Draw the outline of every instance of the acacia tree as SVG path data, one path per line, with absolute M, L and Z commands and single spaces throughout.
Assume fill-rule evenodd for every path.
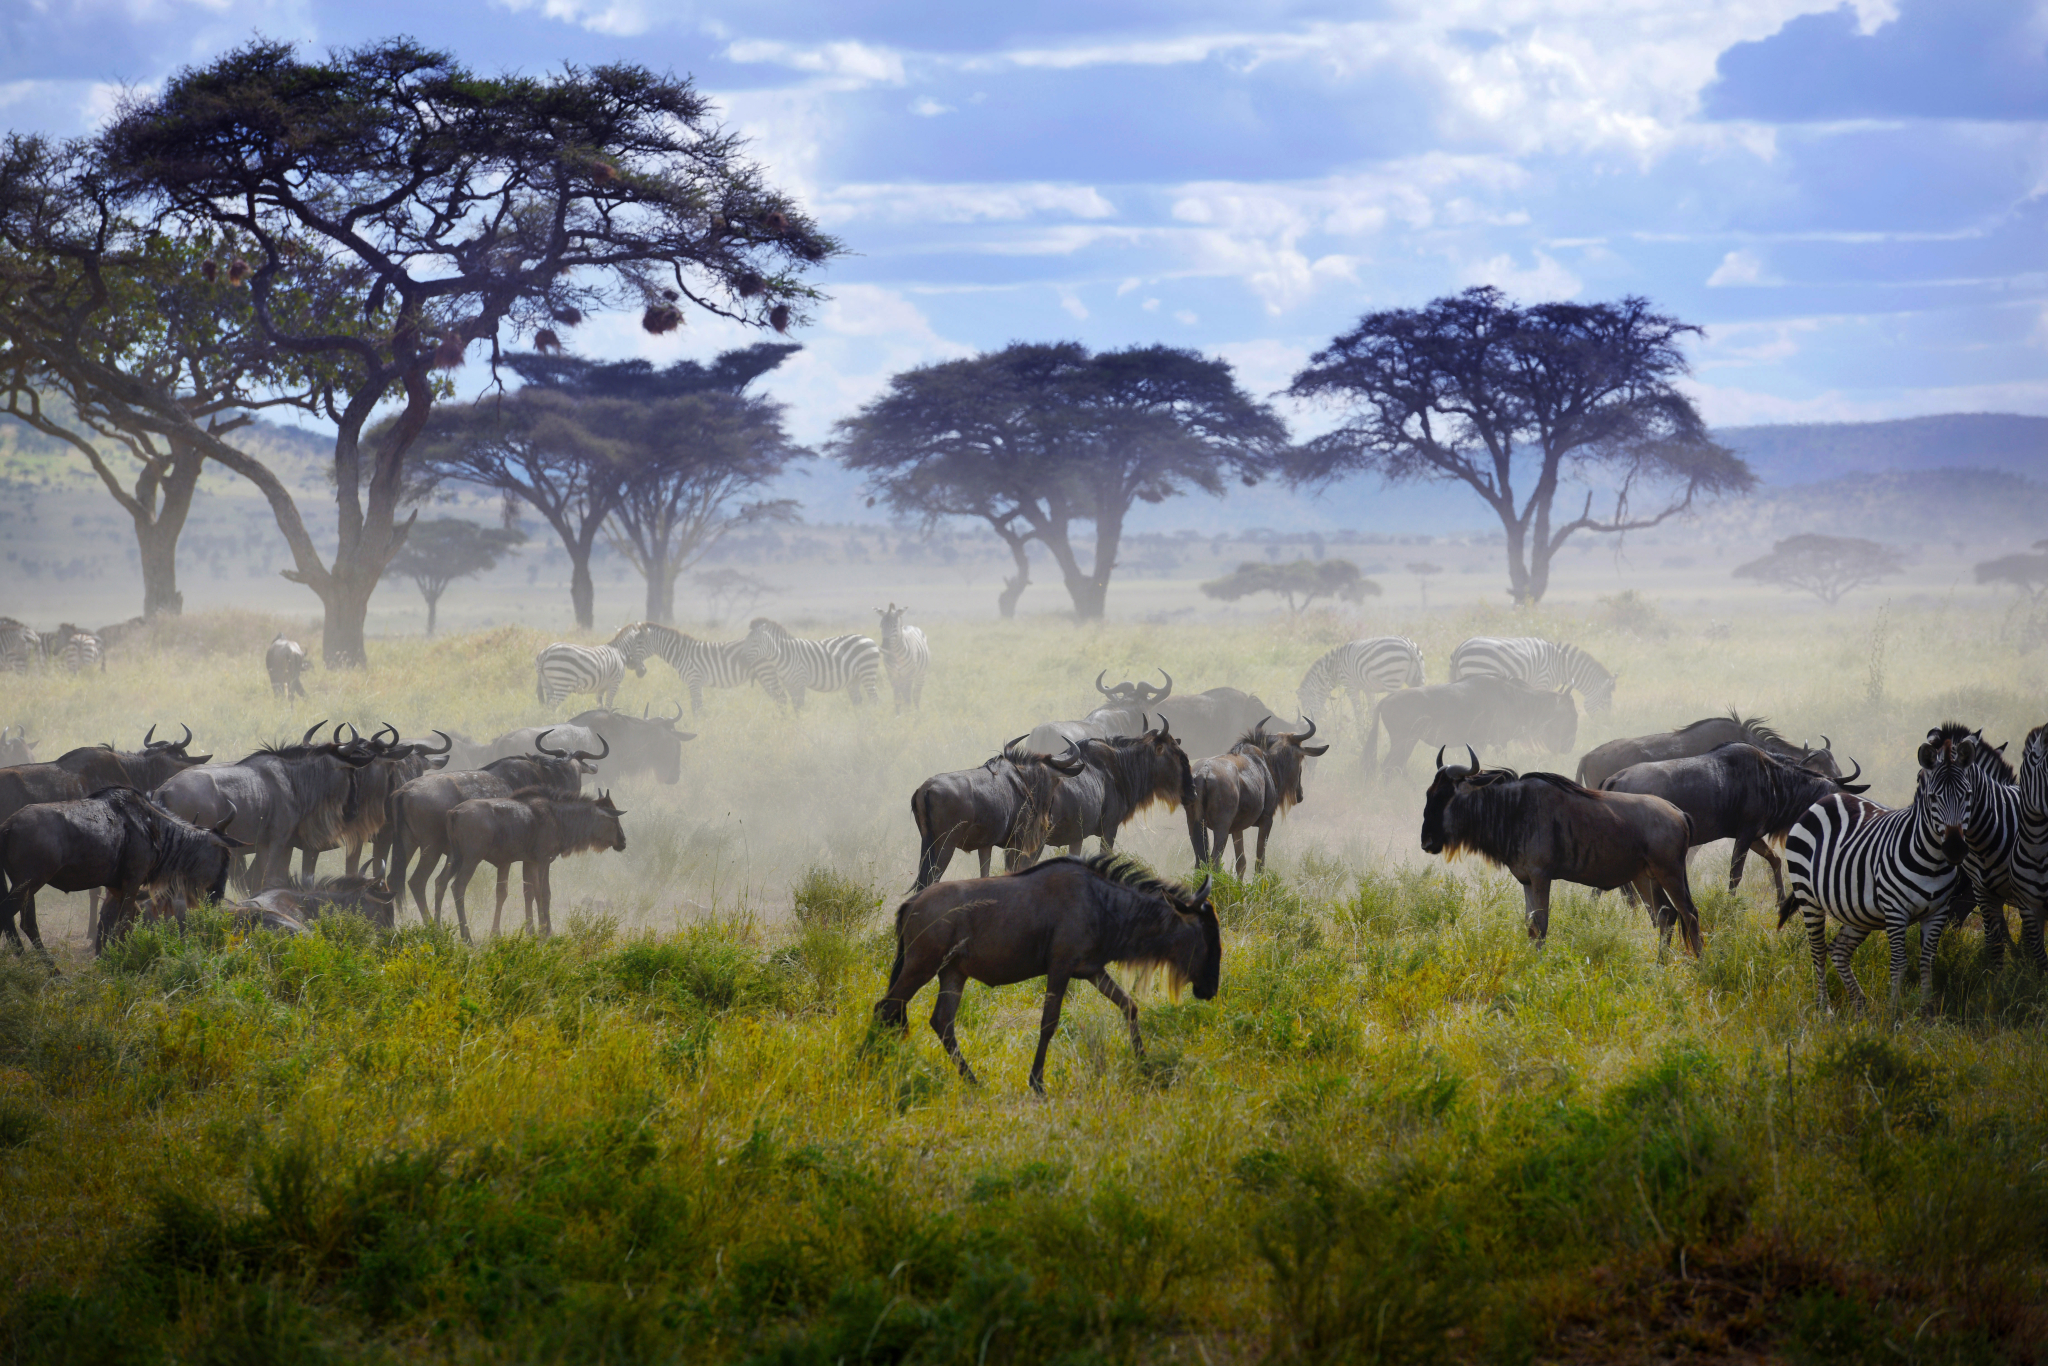
M 2048 552 L 2048 540 L 2034 542 L 2035 554 L 2015 553 L 1975 564 L 1975 581 L 1980 584 L 2002 583 L 2012 585 L 2037 602 L 2048 596 Z
M 1769 554 L 1736 567 L 1732 575 L 1811 593 L 1831 607 L 1847 592 L 1903 570 L 1904 560 L 1898 551 L 1871 540 L 1807 533 L 1778 541 Z
M 1680 344 L 1702 330 L 1655 311 L 1641 297 L 1596 304 L 1549 303 L 1517 308 L 1496 288 L 1480 287 L 1415 308 L 1373 313 L 1318 353 L 1288 386 L 1291 396 L 1340 404 L 1348 410 L 1343 425 L 1306 443 L 1289 461 L 1292 482 L 1320 486 L 1351 473 L 1374 473 L 1389 483 L 1430 480 L 1463 482 L 1493 508 L 1505 531 L 1510 593 L 1518 605 L 1535 604 L 1547 592 L 1552 558 L 1576 532 L 1617 534 L 1658 525 L 1708 495 L 1749 490 L 1756 479 L 1743 460 L 1710 439 L 1695 407 L 1673 384 L 1689 371 Z M 1610 506 L 1596 515 L 1590 488 L 1579 511 L 1554 517 L 1553 504 L 1567 476 L 1605 483 Z
M 487 572 L 527 538 L 517 528 L 489 528 L 460 518 L 447 518 L 415 523 L 385 571 L 388 577 L 410 577 L 423 595 L 428 611 L 426 634 L 432 637 L 436 628 L 438 601 L 452 581 Z
M 1010 545 L 1018 570 L 998 605 L 1008 616 L 1028 579 L 1027 543 L 1038 540 L 1060 568 L 1078 620 L 1101 618 L 1129 510 L 1139 501 L 1157 503 L 1195 488 L 1219 496 L 1231 474 L 1252 485 L 1274 466 L 1287 438 L 1278 417 L 1240 390 L 1227 363 L 1175 348 L 1152 346 L 1092 355 L 1078 343 L 1019 344 L 975 358 L 922 367 L 894 376 L 888 391 L 838 427 L 832 450 L 848 467 L 868 473 L 874 493 L 897 511 L 919 515 L 929 525 L 947 516 L 979 517 Z M 1084 566 L 1071 538 L 1074 522 L 1094 524 L 1092 561 Z
M 333 365 L 335 377 L 316 394 L 316 409 L 333 424 L 339 547 L 326 563 L 295 513 L 278 517 L 295 559 L 285 575 L 312 588 L 325 607 L 324 653 L 330 664 L 361 664 L 366 604 L 406 531 L 397 520 L 407 450 L 423 431 L 439 392 L 435 370 L 456 367 L 479 341 L 496 363 L 503 334 L 548 334 L 596 309 L 639 305 L 648 331 L 673 331 L 685 303 L 748 324 L 785 328 L 812 292 L 799 276 L 839 250 L 751 165 L 689 81 L 629 66 L 571 67 L 554 77 L 478 76 L 444 54 L 398 38 L 308 61 L 286 44 L 262 39 L 172 78 L 159 95 L 131 100 L 95 147 L 135 214 L 153 223 L 234 231 L 245 250 L 229 269 L 247 276 L 257 332 L 277 351 Z M 64 359 L 154 422 L 218 457 L 228 445 L 189 418 L 176 394 Z M 290 303 L 295 257 L 313 254 L 357 306 L 352 326 L 307 326 L 334 313 Z M 399 411 L 365 453 L 362 437 L 379 406 L 395 399 Z
M 1346 602 L 1359 602 L 1369 596 L 1379 596 L 1382 590 L 1376 582 L 1364 576 L 1353 562 L 1337 559 L 1313 560 L 1301 559 L 1285 566 L 1255 561 L 1242 563 L 1234 573 L 1200 584 L 1203 594 L 1222 601 L 1235 601 L 1259 593 L 1273 593 L 1282 597 L 1295 617 L 1318 597 L 1327 596 Z

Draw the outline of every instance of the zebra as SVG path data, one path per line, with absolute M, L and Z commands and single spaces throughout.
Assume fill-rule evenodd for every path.
M 886 609 L 875 609 L 881 619 L 881 650 L 883 661 L 895 698 L 896 711 L 900 714 L 906 703 L 921 711 L 921 694 L 930 663 L 930 652 L 925 634 L 919 627 L 902 625 L 901 619 L 909 608 L 896 606 L 892 601 Z
M 1981 913 L 1987 957 L 1994 966 L 2002 962 L 2011 941 L 2003 909 L 2009 905 L 2021 908 L 2024 941 L 2032 955 L 2040 955 L 2039 901 L 2026 896 L 2016 875 L 2015 860 L 2025 821 L 2023 801 L 2014 770 L 2003 754 L 2004 745 L 1993 747 L 1983 740 L 1981 730 L 1970 733 L 1977 745 L 1971 769 L 1973 783 L 1969 816 L 1963 832 L 1967 850 L 1950 911 L 1950 921 L 1959 925 L 1974 908 Z
M 659 657 L 671 665 L 689 688 L 693 714 L 701 715 L 703 687 L 732 688 L 756 682 L 779 704 L 786 701 L 772 657 L 762 653 L 750 638 L 721 642 L 703 641 L 658 623 L 644 622 L 628 629 L 636 633 L 621 650 L 631 658 Z
M 1341 687 L 1347 692 L 1355 720 L 1363 733 L 1367 724 L 1361 715 L 1359 695 L 1385 694 L 1397 689 L 1424 685 L 1424 655 L 1414 641 L 1402 637 L 1382 636 L 1353 641 L 1335 648 L 1316 660 L 1309 668 L 1297 690 L 1298 716 L 1309 717 L 1322 713 L 1335 690 Z
M 1792 827 L 1785 840 L 1785 870 L 1790 890 L 1780 909 L 1780 926 L 1801 911 L 1816 972 L 1819 1007 L 1827 1011 L 1827 967 L 1831 960 L 1851 1001 L 1861 1006 L 1866 1000 L 1850 969 L 1853 952 L 1872 931 L 1884 930 L 1890 944 L 1891 1004 L 1897 1006 L 1906 969 L 1905 931 L 1924 918 L 1920 958 L 1922 997 L 1931 997 L 1933 956 L 1950 916 L 1952 894 L 1966 850 L 1962 833 L 1969 816 L 1976 742 L 1962 726 L 1950 724 L 1932 730 L 1919 750 L 1915 794 L 1909 807 L 1893 810 L 1849 793 L 1832 794 L 1811 806 Z M 1831 915 L 1843 926 L 1831 944 L 1826 940 L 1825 925 Z
M 574 694 L 595 693 L 604 707 L 612 708 L 628 666 L 639 676 L 645 675 L 646 650 L 634 625 L 622 629 L 608 645 L 591 647 L 559 642 L 548 645 L 536 658 L 537 678 L 536 695 L 543 704 L 554 705 Z
M 1449 666 L 1451 683 L 1472 676 L 1495 676 L 1513 679 L 1551 691 L 1571 686 L 1584 696 L 1587 714 L 1604 716 L 1611 708 L 1616 676 L 1581 648 L 1532 637 L 1512 638 L 1474 637 L 1461 642 L 1452 653 Z
M 44 658 L 42 636 L 31 627 L 11 617 L 0 617 L 0 673 L 15 672 L 25 673 Z
M 816 640 L 797 639 L 778 623 L 764 617 L 751 621 L 749 640 L 756 651 L 774 660 L 777 677 L 794 710 L 802 711 L 806 691 L 829 692 L 845 690 L 856 706 L 864 700 L 878 701 L 881 649 L 870 636 L 855 634 Z
M 53 664 L 61 664 L 67 671 L 75 674 L 90 669 L 96 664 L 103 673 L 105 669 L 104 651 L 99 635 L 68 622 L 60 624 L 57 630 L 41 637 L 42 655 Z
M 2048 919 L 2048 726 L 2039 726 L 2030 731 L 2024 743 L 2017 785 L 2019 800 L 2019 828 L 2011 863 L 2013 889 L 2022 920 L 2021 942 L 2024 950 L 2038 968 L 2048 973 L 2048 954 L 2043 945 L 2044 919 Z

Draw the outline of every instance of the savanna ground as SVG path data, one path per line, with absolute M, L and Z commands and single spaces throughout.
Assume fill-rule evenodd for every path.
M 392 935 L 340 919 L 299 940 L 238 932 L 216 911 L 135 932 L 97 964 L 77 948 L 83 898 L 43 898 L 59 976 L 26 959 L 0 962 L 0 1349 L 16 1360 L 907 1361 L 1593 1360 L 2040 1361 L 2048 1351 L 2048 987 L 2025 968 L 1988 969 L 1974 924 L 1944 942 L 1930 1011 L 1818 1014 L 1803 937 L 1777 930 L 1765 869 L 1725 892 L 1725 846 L 1695 857 L 1706 957 L 1662 954 L 1644 918 L 1613 897 L 1563 896 L 1541 954 L 1522 935 L 1519 890 L 1495 871 L 1428 863 L 1415 848 L 1426 754 L 1398 782 L 1367 779 L 1346 716 L 1258 880 L 1218 879 L 1225 954 L 1220 994 L 1207 1003 L 1140 993 L 1149 1058 L 1138 1064 L 1108 1003 L 1072 992 L 1041 1102 L 1024 1088 L 1039 1006 L 1033 986 L 967 992 L 960 1033 L 986 1084 L 963 1087 L 925 1026 L 929 987 L 905 1043 L 868 1031 L 892 950 L 887 921 L 915 863 L 907 794 L 925 773 L 975 764 L 1035 720 L 1085 712 L 1097 669 L 1127 677 L 1164 663 L 1182 687 L 1244 686 L 1289 717 L 1305 664 L 1357 628 L 1316 616 L 1249 627 L 927 623 L 937 661 L 921 717 L 854 712 L 831 696 L 791 723 L 759 696 L 712 692 L 678 787 L 621 786 L 630 848 L 559 868 L 554 941 L 513 934 L 471 947 L 409 915 Z M 1999 645 L 2001 616 L 1953 606 L 1749 619 L 1728 635 L 1624 601 L 1584 618 L 1481 613 L 1371 623 L 1419 637 L 1436 679 L 1455 640 L 1484 629 L 1576 639 L 1622 674 L 1613 716 L 1581 725 L 1580 747 L 1740 706 L 1861 760 L 1880 800 L 1904 800 L 1920 734 L 1951 715 L 2009 739 L 2048 717 L 2043 660 Z M 310 706 L 273 703 L 259 668 L 268 619 L 190 617 L 93 677 L 10 679 L 0 722 L 26 721 L 45 754 L 184 720 L 224 759 L 327 717 L 492 735 L 549 716 L 531 698 L 535 630 L 377 643 L 367 672 L 312 675 Z M 1156 809 L 1124 846 L 1175 876 L 1190 865 L 1180 817 Z M 635 711 L 681 692 L 658 661 L 620 696 Z M 1865 990 L 1884 999 L 1882 946 L 1860 954 Z M 1511 751 L 1485 758 L 1569 771 L 1574 758 Z

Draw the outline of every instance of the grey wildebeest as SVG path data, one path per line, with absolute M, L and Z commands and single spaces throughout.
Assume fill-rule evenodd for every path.
M 601 743 L 596 750 L 569 752 L 548 747 L 551 730 L 542 730 L 533 741 L 538 752 L 495 759 L 478 770 L 444 770 L 414 778 L 392 795 L 389 828 L 393 834 L 392 854 L 387 864 L 389 881 L 395 892 L 409 887 L 423 923 L 429 919 L 426 885 L 435 868 L 448 853 L 447 815 L 460 803 L 477 798 L 509 796 L 518 791 L 533 789 L 564 798 L 580 795 L 583 779 L 606 752 Z M 440 920 L 441 894 L 437 892 L 431 918 L 437 924 Z M 407 870 L 416 854 L 420 862 L 408 879 Z
M 1106 670 L 1099 673 L 1094 685 L 1106 701 L 1078 721 L 1042 722 L 1025 736 L 1024 747 L 1029 753 L 1060 754 L 1071 743 L 1139 734 L 1149 723 L 1147 710 L 1171 696 L 1172 681 L 1162 668 L 1163 688 L 1138 681 L 1128 681 L 1112 686 L 1103 685 Z
M 380 929 L 395 928 L 395 900 L 391 886 L 375 868 L 368 874 L 300 880 L 265 891 L 239 904 L 233 909 L 280 913 L 302 924 L 319 918 L 327 912 L 358 914 Z
M 1162 724 L 1169 724 L 1192 760 L 1224 753 L 1242 736 L 1278 713 L 1255 695 L 1234 688 L 1218 687 L 1196 694 L 1181 694 L 1166 698 L 1151 708 Z
M 25 725 L 0 726 L 0 767 L 31 764 L 37 762 L 34 752 L 35 742 L 27 739 Z
M 498 887 L 491 933 L 498 935 L 506 894 L 506 871 L 513 861 L 523 865 L 527 926 L 532 929 L 538 917 L 538 934 L 544 938 L 551 935 L 549 866 L 558 858 L 590 850 L 626 849 L 620 811 L 603 791 L 595 797 L 562 797 L 530 789 L 502 798 L 478 798 L 461 803 L 448 814 L 450 868 L 443 878 L 453 877 L 458 927 L 465 941 L 470 938 L 465 905 L 465 890 L 478 865 L 489 863 L 498 870 Z
M 169 813 L 132 788 L 106 788 L 80 800 L 31 805 L 0 822 L 0 931 L 21 947 L 17 921 L 39 951 L 42 947 L 35 915 L 35 893 L 45 885 L 64 891 L 105 889 L 110 903 L 93 936 L 96 951 L 123 926 L 145 890 L 169 892 L 181 918 L 185 900 L 201 897 L 220 899 L 238 843 L 224 833 L 235 817 L 232 808 L 214 828 L 198 828 Z
M 1728 743 L 1747 743 L 1781 759 L 1788 759 L 1825 777 L 1839 779 L 1843 776 L 1826 735 L 1821 750 L 1791 743 L 1767 724 L 1764 718 L 1744 718 L 1732 710 L 1726 717 L 1707 717 L 1669 732 L 1611 740 L 1591 749 L 1580 759 L 1574 776 L 1584 787 L 1602 787 L 1608 777 L 1634 764 L 1699 756 Z
M 921 836 L 916 888 L 924 888 L 942 877 L 957 849 L 979 854 L 981 876 L 988 876 L 993 849 L 1033 856 L 1043 847 L 1051 819 L 1055 791 L 1062 780 L 1080 773 L 1085 765 L 1071 745 L 1061 756 L 1033 755 L 1022 748 L 1023 735 L 1005 744 L 1000 752 L 976 768 L 933 775 L 918 786 L 911 799 L 912 814 Z
M 1420 842 L 1424 852 L 1453 858 L 1470 851 L 1508 870 L 1524 888 L 1527 932 L 1540 945 L 1547 937 L 1551 884 L 1562 880 L 1606 891 L 1631 884 L 1654 916 L 1668 944 L 1674 911 L 1691 954 L 1701 953 L 1701 936 L 1685 868 L 1691 823 L 1685 813 L 1661 797 L 1591 790 L 1562 775 L 1540 772 L 1521 775 L 1505 768 L 1483 769 L 1468 746 L 1469 765 L 1444 766 L 1440 749 L 1435 775 L 1426 795 Z
M 248 881 L 258 891 L 284 882 L 293 847 L 334 847 L 337 832 L 351 815 L 355 771 L 373 761 L 376 753 L 362 742 L 312 744 L 324 721 L 310 727 L 299 743 L 269 745 L 232 764 L 190 768 L 167 779 L 151 796 L 165 808 L 193 824 L 212 829 L 231 811 L 235 820 L 228 833 L 256 850 Z
M 1084 740 L 1073 748 L 1085 767 L 1059 783 L 1052 795 L 1052 811 L 1044 843 L 1064 847 L 1077 856 L 1086 837 L 1097 836 L 1103 852 L 1112 851 L 1120 828 L 1157 801 L 1179 809 L 1193 800 L 1190 760 L 1164 724 L 1139 735 Z M 1036 854 L 1019 854 L 1005 861 L 1009 869 L 1035 862 Z
M 1369 767 L 1376 759 L 1379 728 L 1384 725 L 1390 745 L 1383 772 L 1400 773 L 1417 744 L 1502 744 L 1525 741 L 1542 744 L 1555 754 L 1568 751 L 1576 737 L 1578 711 L 1568 690 L 1549 691 L 1507 678 L 1479 676 L 1454 682 L 1399 690 L 1387 694 L 1376 708 L 1367 734 L 1363 763 Z
M 79 799 L 104 787 L 131 787 L 147 793 L 176 772 L 206 762 L 212 755 L 190 756 L 186 751 L 191 736 L 188 728 L 184 741 L 153 741 L 154 727 L 150 728 L 142 751 L 122 752 L 105 745 L 71 750 L 55 760 L 0 769 L 0 819 L 29 804 Z
M 1189 832 L 1197 865 L 1221 859 L 1226 836 L 1234 846 L 1236 876 L 1243 878 L 1246 868 L 1244 831 L 1257 828 L 1256 867 L 1263 870 L 1268 839 L 1275 819 L 1303 800 L 1302 775 L 1307 759 L 1325 754 L 1329 745 L 1310 746 L 1306 743 L 1315 733 L 1315 722 L 1309 718 L 1305 733 L 1267 732 L 1263 720 L 1243 735 L 1227 753 L 1199 760 L 1192 765 L 1192 799 L 1186 807 Z
M 400 786 L 424 773 L 451 750 L 453 741 L 443 735 L 440 749 L 425 742 L 404 742 L 388 723 L 379 732 L 361 743 L 372 755 L 370 762 L 357 769 L 348 810 L 338 824 L 328 823 L 321 832 L 327 842 L 317 845 L 307 841 L 297 843 L 302 859 L 302 876 L 309 881 L 316 877 L 319 854 L 339 846 L 344 852 L 344 874 L 356 874 L 364 847 L 374 842 L 377 856 L 388 858 L 391 841 L 388 833 L 390 797 Z
M 1767 842 L 1781 839 L 1812 804 L 1836 792 L 1863 793 L 1869 785 L 1852 783 L 1860 769 L 1838 781 L 1746 743 L 1730 743 L 1702 755 L 1633 764 L 1607 777 L 1600 790 L 1660 796 L 1682 810 L 1691 821 L 1690 844 L 1695 847 L 1723 839 L 1735 840 L 1728 881 L 1731 892 L 1740 886 L 1747 854 L 1753 850 L 1768 862 L 1778 903 L 1785 899 L 1781 860 Z
M 1193 891 L 1159 880 L 1121 856 L 1105 853 L 1087 861 L 1061 857 L 1011 875 L 938 884 L 918 892 L 900 906 L 896 918 L 897 952 L 885 996 L 873 1008 L 878 1026 L 907 1034 L 909 1001 L 936 975 L 940 989 L 930 1023 L 966 1081 L 977 1081 L 955 1038 L 954 1021 L 968 979 L 995 987 L 1045 977 L 1046 988 L 1030 1086 L 1042 1096 L 1046 1056 L 1070 980 L 1088 980 L 1124 1015 L 1136 1055 L 1144 1057 L 1136 1004 L 1106 971 L 1111 963 L 1125 964 L 1141 976 L 1163 972 L 1175 994 L 1187 983 L 1202 1001 L 1215 997 L 1221 975 L 1220 927 L 1209 899 L 1210 877 Z
M 306 694 L 301 678 L 309 663 L 304 647 L 281 633 L 270 642 L 265 654 L 265 667 L 274 696 L 281 699 L 304 698 Z
M 633 717 L 629 714 L 603 709 L 588 710 L 570 719 L 568 730 L 556 736 L 556 743 L 586 749 L 575 727 L 593 734 L 608 752 L 595 763 L 596 778 L 613 783 L 647 773 L 664 785 L 674 785 L 680 780 L 682 744 L 696 738 L 696 733 L 676 730 L 683 713 L 679 702 L 672 717 Z

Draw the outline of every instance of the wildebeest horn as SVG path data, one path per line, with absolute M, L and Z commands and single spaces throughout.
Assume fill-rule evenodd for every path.
M 1099 672 L 1095 685 L 1101 694 L 1112 699 L 1116 698 L 1117 694 L 1103 686 L 1103 679 L 1106 675 L 1106 669 Z
M 1307 731 L 1292 737 L 1297 743 L 1303 743 L 1312 738 L 1316 731 L 1316 725 L 1312 718 L 1304 717 L 1308 724 Z
M 1831 739 L 1824 733 L 1823 736 L 1823 750 L 1832 753 L 1832 748 Z
M 1198 906 L 1207 901 L 1213 880 L 1213 875 L 1205 874 L 1203 881 L 1195 895 L 1195 901 Z
M 567 752 L 562 750 L 550 750 L 543 743 L 547 735 L 552 733 L 554 728 L 550 727 L 540 732 L 535 738 L 534 744 L 537 752 L 552 757 L 567 757 Z
M 1470 761 L 1470 770 L 1475 773 L 1479 771 L 1480 765 L 1475 751 L 1468 743 L 1468 754 Z
M 422 755 L 443 755 L 452 752 L 452 738 L 443 731 L 436 729 L 431 733 L 441 736 L 444 742 L 442 747 L 437 750 L 430 748 L 424 742 L 416 745 L 417 752 Z
M 154 723 L 145 735 L 144 748 L 148 749 L 152 744 L 154 732 Z M 4 738 L 4 732 L 0 732 L 0 738 Z
M 1443 762 L 1443 757 L 1447 746 L 1444 746 L 1439 749 L 1435 762 L 1435 767 L 1440 770 L 1444 767 Z
M 193 734 L 190 729 L 189 725 L 181 722 L 181 727 L 184 731 L 184 738 L 174 747 L 181 750 L 185 749 L 192 742 Z
M 209 829 L 218 836 L 225 836 L 226 830 L 238 816 L 238 810 L 231 800 L 227 802 L 228 814 L 219 822 Z
M 1173 682 L 1170 675 L 1161 667 L 1159 671 L 1165 680 L 1164 689 L 1156 688 L 1149 689 L 1152 701 L 1163 701 L 1172 694 Z
M 380 723 L 380 729 L 372 736 L 373 740 L 382 735 L 388 730 L 394 742 L 400 738 L 400 732 L 388 722 Z
M 585 760 L 594 761 L 601 760 L 608 756 L 609 750 L 609 743 L 607 738 L 600 733 L 599 739 L 603 747 L 600 752 L 594 753 L 583 751 L 576 751 L 572 757 L 578 760 Z
M 683 710 L 678 702 L 671 702 L 675 709 L 675 713 L 674 717 L 670 719 L 669 724 L 672 725 L 680 721 L 683 714 Z
M 310 727 L 303 736 L 300 743 L 304 745 L 312 743 L 313 738 L 326 723 L 324 718 Z
M 1169 717 L 1162 713 L 1160 720 L 1159 734 L 1162 740 L 1170 741 L 1174 739 L 1170 733 Z
M 1848 791 L 1848 785 L 1861 775 L 1860 762 L 1852 759 L 1853 769 L 1852 773 L 1839 780 L 1838 784 Z M 1864 789 L 1853 789 L 1859 791 Z

